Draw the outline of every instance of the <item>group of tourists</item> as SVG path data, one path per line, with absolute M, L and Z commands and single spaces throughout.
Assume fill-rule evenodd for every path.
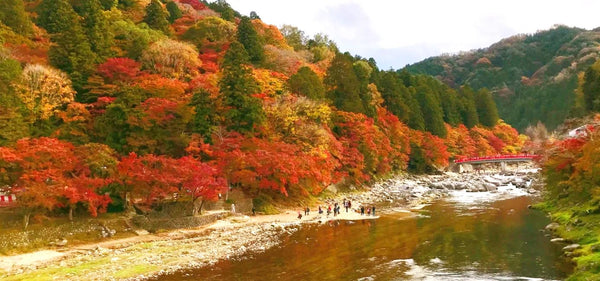
M 374 205 L 373 205 L 369 208 L 368 206 L 366 209 L 367 215 L 370 215 L 375 216 L 375 211 L 376 209 Z M 360 210 L 361 215 L 365 215 L 365 207 L 361 205 Z
M 352 210 L 352 202 L 344 198 L 341 205 L 336 202 L 335 201 L 333 205 L 333 209 L 331 204 L 328 205 L 327 209 L 324 210 L 323 206 L 318 206 L 318 214 L 321 215 L 326 212 L 326 216 L 329 217 L 333 213 L 334 217 L 340 214 L 342 204 L 347 214 L 349 210 Z M 356 212 L 360 212 L 361 215 L 365 215 L 370 215 L 375 216 L 375 206 L 373 205 L 370 207 L 366 207 L 363 205 L 361 205 L 360 208 L 356 209 Z M 308 216 L 310 213 L 310 209 L 307 205 L 304 210 L 304 216 Z M 298 212 L 298 219 L 301 219 L 303 216 L 301 212 Z

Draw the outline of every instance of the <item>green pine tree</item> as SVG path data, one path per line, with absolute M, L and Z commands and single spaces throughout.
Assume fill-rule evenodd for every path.
M 447 134 L 446 126 L 444 125 L 443 114 L 440 104 L 436 100 L 433 92 L 429 89 L 425 87 L 426 88 L 417 89 L 417 93 L 416 97 L 418 101 L 422 111 L 425 122 L 425 126 L 426 130 L 430 132 L 434 135 L 444 138 Z
M 391 71 L 386 71 L 381 74 L 380 78 L 376 84 L 384 100 L 384 105 L 388 110 L 399 118 L 403 122 L 407 124 L 409 123 L 410 112 L 411 110 L 408 106 L 402 96 L 408 94 L 408 89 L 403 85 L 398 76 L 395 72 Z
M 581 87 L 583 95 L 583 103 L 586 110 L 596 112 L 600 111 L 600 60 L 591 66 L 585 71 L 584 78 L 583 82 Z
M 260 65 L 264 61 L 265 57 L 263 45 L 259 38 L 257 33 L 248 17 L 242 17 L 237 30 L 237 39 L 244 47 L 249 56 L 249 60 L 254 64 Z
M 224 0 L 216 0 L 218 1 L 210 2 L 206 3 L 210 9 L 214 11 L 219 13 L 223 19 L 229 21 L 233 22 L 235 19 L 235 17 L 239 17 L 241 16 L 237 11 L 233 10 L 231 6 Z
M 215 102 L 211 98 L 208 92 L 204 90 L 201 90 L 193 95 L 190 106 L 194 108 L 194 114 L 192 122 L 190 122 L 192 132 L 197 133 L 204 137 L 204 141 L 207 143 L 211 143 L 211 135 L 213 128 L 217 125 L 218 113 L 216 110 Z
M 127 146 L 127 138 L 131 131 L 131 127 L 127 122 L 131 110 L 125 105 L 119 102 L 116 102 L 109 105 L 106 109 L 105 113 L 94 120 L 94 125 L 95 141 L 109 146 L 121 154 L 130 152 Z
M 170 1 L 166 4 L 166 8 L 169 13 L 169 17 L 168 19 L 170 23 L 172 23 L 183 16 L 182 11 L 181 11 L 176 3 L 172 1 Z
M 479 119 L 482 125 L 488 127 L 492 127 L 496 125 L 499 118 L 497 110 L 496 105 L 489 90 L 484 88 L 478 91 L 475 96 L 475 102 Z
M 21 102 L 17 97 L 14 91 L 13 83 L 20 77 L 22 70 L 21 65 L 18 61 L 8 58 L 3 58 L 3 50 L 0 46 L 0 145 L 3 146 L 13 143 L 17 140 L 28 136 L 29 132 L 29 125 L 26 119 L 23 115 Z
M 330 66 L 327 70 L 326 76 L 324 82 L 330 90 L 327 94 L 327 96 L 339 110 L 358 113 L 366 113 L 361 97 L 360 88 L 360 82 L 353 68 L 353 58 L 348 54 L 344 54 L 338 53 L 334 58 Z
M 50 48 L 48 54 L 49 60 L 52 65 L 68 73 L 73 83 L 74 89 L 80 93 L 82 92 L 88 76 L 92 73 L 96 59 L 96 55 L 92 50 L 89 42 L 79 21 L 79 17 L 67 0 L 43 0 L 39 7 L 39 13 L 38 23 L 48 31 L 51 35 L 51 39 L 54 44 Z
M 467 128 L 471 128 L 479 124 L 479 118 L 475 104 L 475 95 L 473 90 L 468 86 L 463 86 L 460 90 L 460 95 L 459 102 L 460 104 L 459 109 L 462 121 L 462 122 Z
M 59 34 L 55 35 L 52 40 L 55 44 L 50 47 L 48 54 L 50 63 L 55 67 L 68 73 L 73 83 L 73 87 L 78 93 L 82 93 L 88 77 L 93 72 L 96 59 L 96 55 L 92 51 L 85 35 L 79 25 L 73 25 L 72 29 Z
M 353 68 L 356 76 L 359 82 L 359 95 L 362 102 L 364 110 L 365 110 L 364 114 L 370 117 L 374 117 L 376 114 L 376 109 L 372 101 L 373 98 L 371 94 L 368 89 L 368 86 L 371 81 L 371 76 L 374 70 L 372 66 L 365 60 L 359 59 L 353 63 Z
M 253 132 L 255 127 L 263 122 L 265 118 L 265 114 L 260 100 L 251 95 L 258 93 L 259 89 L 258 85 L 252 76 L 251 71 L 247 66 L 249 60 L 248 55 L 241 43 L 234 41 L 230 46 L 223 59 L 222 68 L 223 75 L 219 83 L 219 87 L 224 99 L 224 104 L 230 108 L 225 114 L 229 129 L 244 133 Z
M 82 25 L 89 41 L 91 49 L 96 54 L 99 61 L 103 61 L 103 59 L 113 56 L 111 48 L 113 44 L 113 34 L 109 27 L 109 23 L 103 13 L 103 9 L 99 0 L 82 0 L 79 14 L 83 17 L 83 21 Z
M 403 94 L 403 99 L 405 100 L 408 107 L 410 109 L 408 126 L 412 129 L 416 130 L 425 131 L 426 127 L 424 113 L 419 102 L 416 97 L 416 90 L 414 87 L 410 87 L 408 92 Z
M 288 83 L 290 90 L 294 93 L 306 96 L 310 99 L 317 100 L 323 99 L 325 95 L 325 89 L 323 83 L 316 73 L 308 67 L 305 66 L 300 68 L 297 72 L 289 78 Z
M 453 90 L 449 88 L 445 90 L 441 99 L 441 104 L 443 111 L 444 117 L 444 121 L 452 126 L 456 126 L 461 123 L 461 119 L 459 107 L 460 105 L 458 99 L 457 93 Z
M 167 12 L 163 8 L 161 4 L 158 0 L 151 0 L 151 2 L 147 5 L 145 10 L 146 14 L 143 20 L 150 27 L 153 29 L 162 31 L 165 34 L 170 35 L 168 16 Z
M 11 28 L 14 32 L 22 35 L 26 36 L 30 35 L 33 31 L 32 23 L 25 9 L 23 0 L 3 0 L 2 8 L 1 6 L 0 11 L 0 22 Z
M 73 23 L 78 21 L 78 17 L 68 0 L 43 0 L 38 7 L 38 13 L 37 24 L 51 34 L 55 34 L 63 32 L 70 29 Z

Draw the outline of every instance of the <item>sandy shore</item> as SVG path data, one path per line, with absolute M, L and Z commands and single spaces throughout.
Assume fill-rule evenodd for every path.
M 276 215 L 261 215 L 253 216 L 235 215 L 203 227 L 191 229 L 183 229 L 157 234 L 151 234 L 85 245 L 69 246 L 59 251 L 47 250 L 15 256 L 0 257 L 0 280 L 141 280 L 172 272 L 211 265 L 222 259 L 240 257 L 249 252 L 259 252 L 264 251 L 278 244 L 281 236 L 292 234 L 300 228 L 303 223 L 325 223 L 331 220 L 352 220 L 375 219 L 379 217 L 363 215 L 353 211 L 347 213 L 342 207 L 340 216 L 318 215 L 316 206 L 310 206 L 311 214 L 298 219 L 300 208 L 286 211 Z M 456 191 L 456 189 L 438 188 L 436 184 L 442 182 L 449 186 L 454 186 L 454 182 L 462 182 L 466 180 L 457 175 L 398 178 L 373 185 L 370 190 L 348 194 L 340 194 L 338 198 L 328 199 L 320 205 L 326 207 L 334 201 L 342 204 L 342 198 L 350 198 L 355 209 L 362 204 L 366 205 L 388 203 L 388 211 L 399 212 L 408 212 L 412 209 L 417 209 L 426 203 Z M 483 178 L 469 179 L 475 184 Z M 488 178 L 488 184 L 495 181 Z M 496 194 L 503 191 L 491 191 Z M 378 214 L 383 210 L 378 209 Z

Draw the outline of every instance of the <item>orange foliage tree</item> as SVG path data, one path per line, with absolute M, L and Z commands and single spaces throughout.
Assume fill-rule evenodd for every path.
M 24 226 L 27 227 L 30 215 L 35 212 L 63 207 L 70 207 L 70 218 L 72 218 L 72 211 L 78 203 L 86 204 L 91 216 L 96 216 L 98 210 L 103 211 L 110 201 L 109 195 L 101 195 L 97 193 L 98 189 L 105 185 L 106 181 L 102 178 L 93 177 L 89 168 L 83 160 L 84 155 L 78 155 L 74 146 L 70 143 L 51 138 L 40 138 L 36 139 L 22 139 L 17 142 L 14 148 L 0 147 L 0 159 L 4 164 L 3 173 L 12 171 L 14 177 L 11 183 L 12 191 L 18 197 L 17 204 L 24 210 Z
M 382 107 L 378 108 L 376 123 L 385 135 L 389 138 L 391 147 L 392 148 L 390 157 L 393 170 L 402 170 L 406 169 L 409 160 L 410 150 L 409 133 L 409 128 L 394 115 Z
M 458 125 L 457 127 L 453 127 L 446 123 L 447 132 L 448 132 L 445 143 L 448 148 L 448 152 L 450 153 L 450 157 L 454 158 L 467 157 L 477 156 L 477 149 L 473 140 L 469 134 L 469 129 L 462 124 Z
M 347 173 L 351 181 L 358 184 L 369 180 L 372 175 L 382 175 L 391 171 L 392 155 L 392 147 L 389 139 L 375 124 L 373 119 L 368 117 L 363 114 L 338 111 L 336 113 L 334 130 L 339 140 L 343 145 L 343 157 L 341 161 L 343 165 L 342 170 Z

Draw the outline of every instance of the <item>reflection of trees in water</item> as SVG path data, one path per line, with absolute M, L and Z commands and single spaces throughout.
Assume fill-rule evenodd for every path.
M 375 280 L 402 280 L 410 277 L 404 273 L 411 269 L 410 265 L 401 260 L 413 259 L 417 265 L 456 272 L 468 270 L 484 273 L 501 272 L 505 275 L 537 277 L 557 279 L 565 276 L 557 271 L 558 252 L 539 231 L 549 221 L 539 212 L 528 210 L 529 198 L 516 198 L 489 204 L 488 209 L 476 210 L 459 209 L 456 205 L 441 202 L 432 205 L 423 210 L 430 218 L 407 218 L 401 214 L 386 215 L 377 220 L 350 222 L 332 222 L 320 225 L 302 225 L 300 230 L 291 235 L 283 235 L 281 246 L 270 249 L 263 253 L 254 254 L 245 261 L 224 261 L 209 269 L 198 270 L 189 276 L 183 274 L 166 277 L 160 280 L 355 280 L 363 277 L 374 276 Z M 444 263 L 437 265 L 429 261 L 437 257 Z
M 508 272 L 519 276 L 552 277 L 563 276 L 555 271 L 553 262 L 557 259 L 559 254 L 539 230 L 543 228 L 548 221 L 541 212 L 527 210 L 529 199 L 525 197 L 495 202 L 488 208 L 484 210 L 470 210 L 471 215 L 459 215 L 463 211 L 457 210 L 455 206 L 448 204 L 436 204 L 429 207 L 431 217 L 420 229 L 422 242 L 416 250 L 414 257 L 417 264 L 426 265 L 430 264 L 431 259 L 438 258 L 444 262 L 444 268 L 454 271 L 474 270 L 487 273 Z

